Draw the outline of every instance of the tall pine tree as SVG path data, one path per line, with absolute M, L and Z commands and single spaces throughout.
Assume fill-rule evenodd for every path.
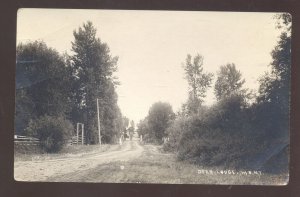
M 75 54 L 70 58 L 70 62 L 73 72 L 73 85 L 72 89 L 74 105 L 72 112 L 72 115 L 74 122 L 84 122 L 88 143 L 94 143 L 98 142 L 97 115 L 97 99 L 99 99 L 101 130 L 104 142 L 111 142 L 114 135 L 117 131 L 116 127 L 116 123 L 118 116 L 117 95 L 115 91 L 116 82 L 113 74 L 117 69 L 117 62 L 118 58 L 110 55 L 109 47 L 98 38 L 96 36 L 96 29 L 91 22 L 88 22 L 83 24 L 78 30 L 74 30 L 73 34 L 75 39 L 72 43 L 72 50 Z

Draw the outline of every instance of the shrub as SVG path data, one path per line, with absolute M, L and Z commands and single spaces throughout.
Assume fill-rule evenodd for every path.
M 168 142 L 164 144 L 163 149 L 166 151 L 171 151 L 173 152 L 178 150 L 178 148 L 180 145 L 181 138 L 183 133 L 185 129 L 185 123 L 187 120 L 188 119 L 183 116 L 178 116 L 173 122 L 167 129 L 166 133 L 168 134 L 169 140 Z
M 253 127 L 251 124 L 251 114 L 247 108 L 243 99 L 238 95 L 231 95 L 233 96 L 221 100 L 216 104 L 208 109 L 188 117 L 178 117 L 168 129 L 168 133 L 170 141 L 164 145 L 164 149 L 176 152 L 179 159 L 182 160 L 188 160 L 198 164 L 213 166 L 211 165 L 236 168 L 242 167 L 247 162 L 247 158 L 251 155 L 253 155 L 261 150 L 261 144 L 258 144 L 258 131 L 254 131 Z
M 282 114 L 279 109 L 269 104 L 255 104 L 250 106 L 245 102 L 245 98 L 241 95 L 232 95 L 220 100 L 214 105 L 188 117 L 179 115 L 167 129 L 169 140 L 163 147 L 165 151 L 175 152 L 179 160 L 186 160 L 198 165 L 207 166 L 215 166 L 223 168 L 256 170 L 261 168 L 268 163 L 269 158 L 276 156 L 278 151 L 282 151 L 280 147 L 285 147 L 288 141 L 288 136 L 286 131 L 288 123 L 287 119 Z M 283 163 L 287 164 L 286 155 L 282 154 L 275 158 Z
M 26 129 L 26 133 L 31 136 L 36 137 L 40 140 L 40 144 L 43 149 L 47 152 L 57 152 L 62 149 L 63 146 L 65 145 L 72 134 L 73 130 L 73 127 L 71 123 L 63 117 L 62 116 L 58 117 L 55 117 L 46 115 L 34 120 L 30 121 L 28 126 Z

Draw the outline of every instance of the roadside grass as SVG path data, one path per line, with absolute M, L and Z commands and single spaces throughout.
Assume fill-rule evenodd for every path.
M 100 146 L 98 145 L 70 145 L 63 147 L 63 149 L 57 153 L 46 153 L 40 150 L 38 147 L 34 147 L 26 146 L 15 148 L 14 155 L 14 160 L 15 162 L 20 161 L 39 161 L 44 160 L 59 159 L 67 157 L 78 157 L 91 154 L 95 154 L 101 152 L 109 151 L 113 151 L 121 149 L 121 146 L 117 144 L 112 145 L 110 144 L 104 144 Z
M 241 185 L 245 184 L 266 185 L 278 184 L 281 185 L 287 183 L 287 177 L 283 175 L 274 175 L 261 173 L 261 175 L 253 174 L 234 174 L 213 174 L 199 173 L 202 169 L 206 172 L 210 171 L 215 172 L 222 169 L 216 169 L 198 166 L 182 161 L 177 161 L 174 155 L 161 152 L 157 146 L 149 145 L 144 145 L 145 150 L 142 155 L 142 156 L 137 159 L 126 162 L 127 161 L 119 161 L 106 164 L 100 164 L 97 168 L 85 171 L 79 172 L 76 177 L 76 182 L 94 182 L 117 183 L 131 183 L 176 184 L 210 184 Z M 64 180 L 68 178 L 68 175 L 60 178 Z M 69 175 L 71 177 L 75 180 L 73 175 Z

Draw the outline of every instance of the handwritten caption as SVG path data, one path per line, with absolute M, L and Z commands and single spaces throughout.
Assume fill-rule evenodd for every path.
M 262 175 L 262 172 L 260 171 L 244 171 L 228 170 L 198 170 L 197 173 L 203 175 L 247 175 L 245 176 L 250 175 Z

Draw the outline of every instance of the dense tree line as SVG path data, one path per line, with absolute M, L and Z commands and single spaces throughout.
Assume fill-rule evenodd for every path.
M 108 46 L 96 37 L 96 31 L 91 22 L 87 22 L 73 32 L 74 40 L 72 43 L 72 55 L 65 54 L 61 55 L 54 49 L 47 46 L 46 43 L 39 41 L 18 44 L 17 49 L 16 84 L 16 134 L 23 134 L 38 137 L 42 142 L 43 147 L 48 151 L 58 151 L 62 146 L 74 133 L 72 126 L 79 122 L 84 124 L 85 128 L 87 143 L 93 144 L 98 142 L 97 109 L 97 99 L 99 99 L 99 105 L 101 128 L 102 142 L 107 143 L 116 142 L 117 139 L 128 125 L 128 123 L 122 115 L 117 103 L 116 87 L 118 82 L 113 73 L 117 70 L 118 57 L 112 57 Z

